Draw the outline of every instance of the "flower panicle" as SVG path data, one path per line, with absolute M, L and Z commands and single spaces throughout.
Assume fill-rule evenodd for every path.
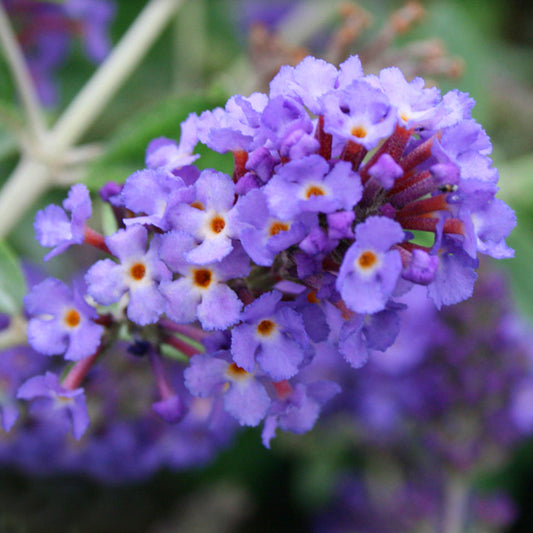
M 438 309 L 471 297 L 480 253 L 501 259 L 514 255 L 504 242 L 515 223 L 514 212 L 496 196 L 498 176 L 490 158 L 490 139 L 480 125 L 471 118 L 472 98 L 456 90 L 443 95 L 418 77 L 408 82 L 397 67 L 384 68 L 378 75 L 365 75 L 358 57 L 352 56 L 338 67 L 310 56 L 294 67 L 284 66 L 271 82 L 269 94 L 231 97 L 224 107 L 190 115 L 182 125 L 182 140 L 154 139 L 146 150 L 146 167 L 129 176 L 123 185 L 108 184 L 100 196 L 112 205 L 119 230 L 101 238 L 86 226 L 91 213 L 87 190 L 77 184 L 62 208 L 48 207 L 37 215 L 36 227 L 41 244 L 55 247 L 51 254 L 59 254 L 72 244 L 91 243 L 109 256 L 94 263 L 85 274 L 85 289 L 76 298 L 56 279 L 34 287 L 26 302 L 30 314 L 29 341 L 36 350 L 74 360 L 90 355 L 100 343 L 111 344 L 120 334 L 129 340 L 136 355 L 166 353 L 162 345 L 175 349 L 174 358 L 188 363 L 183 378 L 188 393 L 201 398 L 218 398 L 225 410 L 243 426 L 264 423 L 263 441 L 268 445 L 277 428 L 302 434 L 313 426 L 324 404 L 341 389 L 337 382 L 318 378 L 312 370 L 322 352 L 359 369 L 374 351 L 387 351 L 398 335 L 403 304 L 397 298 L 414 287 L 421 286 Z M 234 154 L 233 174 L 196 167 L 194 149 L 199 142 L 216 152 Z M 163 400 L 174 397 L 165 384 Z

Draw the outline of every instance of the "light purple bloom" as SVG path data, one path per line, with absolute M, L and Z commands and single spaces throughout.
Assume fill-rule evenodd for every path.
M 356 237 L 355 242 L 347 251 L 340 268 L 336 284 L 337 288 L 348 307 L 358 313 L 374 313 L 383 310 L 387 302 L 393 293 L 402 268 L 400 255 L 398 251 L 390 248 L 395 244 L 401 242 L 404 238 L 403 230 L 399 224 L 387 218 L 381 217 L 369 217 L 366 221 L 356 227 Z
M 239 220 L 242 225 L 240 236 L 243 247 L 257 265 L 270 266 L 277 254 L 302 240 L 306 234 L 307 227 L 302 218 L 293 220 L 289 219 L 281 219 L 273 215 L 268 206 L 267 198 L 262 190 L 256 189 L 251 191 L 239 200 L 236 206 Z
M 303 363 L 305 358 L 311 355 L 312 351 L 302 318 L 299 314 L 281 301 L 281 293 L 275 291 L 264 294 L 245 308 L 241 316 L 242 323 L 232 329 L 231 351 L 235 362 L 239 367 L 252 372 L 257 365 L 276 382 L 293 377 L 298 371 L 299 366 Z
M 297 383 L 288 396 L 280 399 L 273 403 L 266 418 L 262 436 L 262 441 L 265 447 L 270 448 L 270 442 L 274 435 L 278 426 L 284 431 L 289 431 L 298 434 L 303 434 L 313 428 L 324 404 L 341 391 L 339 384 L 328 381 L 320 381 L 309 384 Z
M 83 387 L 72 390 L 67 389 L 62 386 L 57 376 L 51 372 L 47 372 L 42 376 L 36 376 L 23 383 L 19 389 L 17 397 L 21 399 L 30 400 L 43 397 L 48 400 L 48 410 L 51 406 L 55 413 L 62 417 L 67 417 L 72 427 L 72 432 L 74 437 L 79 440 L 86 430 L 90 422 L 87 409 Z
M 158 256 L 159 239 L 154 238 L 146 251 L 147 239 L 147 231 L 142 225 L 133 225 L 106 238 L 106 243 L 110 251 L 120 260 L 119 264 L 108 258 L 97 262 L 90 268 L 85 277 L 88 288 L 88 292 L 99 304 L 108 305 L 119 301 L 123 294 L 128 293 L 130 298 L 127 307 L 128 318 L 137 324 L 144 325 L 155 322 L 164 310 L 165 300 L 159 290 L 159 283 L 170 279 L 171 273 Z
M 175 231 L 163 235 L 160 256 L 173 271 L 180 274 L 179 278 L 161 284 L 161 291 L 166 300 L 166 314 L 172 319 L 179 323 L 188 323 L 199 320 L 204 329 L 226 329 L 238 321 L 242 304 L 237 295 L 225 282 L 231 279 L 247 275 L 250 269 L 248 258 L 240 246 L 235 248 L 232 252 L 221 261 L 199 266 L 190 263 L 186 258 L 195 245 L 193 237 L 183 232 Z
M 263 384 L 258 380 L 253 372 L 247 372 L 233 363 L 228 362 L 229 356 L 228 352 L 218 352 L 212 355 L 203 354 L 193 356 L 190 366 L 185 372 L 185 383 L 191 394 L 203 397 L 210 396 L 214 394 L 223 394 L 225 410 L 236 418 L 241 425 L 252 426 L 257 426 L 266 414 L 271 402 L 270 398 Z
M 331 93 L 325 98 L 324 128 L 326 132 L 334 134 L 343 140 L 349 140 L 360 144 L 369 150 L 376 147 L 380 140 L 390 135 L 394 129 L 396 121 L 388 98 L 383 92 L 362 80 L 356 80 L 344 90 Z
M 149 144 L 146 151 L 145 161 L 148 168 L 155 169 L 162 169 L 168 172 L 172 172 L 177 170 L 184 166 L 191 164 L 201 156 L 192 153 L 198 141 L 197 136 L 197 129 L 196 125 L 197 119 L 197 115 L 191 114 L 181 125 L 181 133 L 179 145 L 173 140 L 163 137 L 153 139 Z
M 61 281 L 53 278 L 48 278 L 32 288 L 31 292 L 24 298 L 25 306 L 30 316 L 27 333 L 30 345 L 37 351 L 47 355 L 56 355 L 63 354 L 67 360 L 78 360 L 93 354 L 98 348 L 103 331 L 103 327 L 93 322 L 97 315 L 95 309 L 86 303 L 82 295 L 76 288 L 73 292 Z
M 283 165 L 264 188 L 270 208 L 274 215 L 284 219 L 295 218 L 303 212 L 318 212 L 329 213 L 342 209 L 352 209 L 361 197 L 362 190 L 359 177 L 352 170 L 351 166 L 348 162 L 340 161 L 332 167 L 321 157 L 316 154 Z
M 56 247 L 46 255 L 43 259 L 47 260 L 63 252 L 73 244 L 83 244 L 84 238 L 85 222 L 90 218 L 92 211 L 91 201 L 87 187 L 82 184 L 77 184 L 71 187 L 67 197 L 63 202 L 63 209 L 55 205 L 49 205 L 44 209 L 37 212 L 34 225 L 37 239 L 42 246 Z M 70 220 L 69 218 L 66 212 L 70 212 Z
M 120 194 L 120 204 L 132 211 L 143 215 L 124 219 L 124 224 L 128 226 L 134 224 L 151 224 L 165 231 L 172 229 L 170 220 L 173 208 L 180 202 L 190 200 L 194 193 L 187 187 L 181 178 L 161 169 L 142 169 L 128 177 Z
M 194 200 L 190 204 L 184 203 L 175 206 L 172 212 L 172 221 L 175 228 L 189 233 L 198 241 L 198 245 L 186 253 L 187 260 L 199 265 L 221 260 L 230 253 L 233 248 L 232 238 L 237 237 L 239 228 L 234 209 L 235 195 L 234 184 L 231 178 L 223 173 L 208 169 L 203 171 L 194 185 Z

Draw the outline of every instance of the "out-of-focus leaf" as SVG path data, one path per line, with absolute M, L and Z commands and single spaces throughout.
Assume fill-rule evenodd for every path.
M 499 196 L 511 205 L 526 207 L 526 206 L 533 207 L 533 153 L 511 161 L 499 166 L 501 190 Z
M 515 258 L 503 261 L 503 264 L 510 274 L 513 291 L 517 302 L 520 308 L 531 317 L 533 317 L 533 278 L 532 274 L 533 256 L 533 214 L 525 212 L 517 212 L 517 225 L 507 240 L 508 244 L 515 250 Z
M 180 136 L 180 125 L 191 112 L 200 113 L 205 110 L 214 108 L 225 103 L 225 98 L 214 96 L 188 95 L 166 99 L 153 106 L 138 113 L 125 123 L 119 127 L 115 133 L 111 135 L 105 154 L 91 166 L 86 183 L 91 190 L 96 190 L 109 180 L 122 182 L 134 171 L 144 167 L 144 159 L 146 147 L 152 139 L 163 136 L 178 140 Z M 202 156 L 198 163 L 201 168 L 213 167 L 226 172 L 231 171 L 232 157 L 225 155 L 217 154 L 199 146 L 197 152 Z
M 0 241 L 0 312 L 11 314 L 18 312 L 22 305 L 22 299 L 26 292 L 26 283 L 19 263 L 15 255 L 9 246 L 4 241 Z

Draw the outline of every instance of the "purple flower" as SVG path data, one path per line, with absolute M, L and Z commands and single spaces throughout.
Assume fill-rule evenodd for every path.
M 309 156 L 286 164 L 277 172 L 264 188 L 270 208 L 274 214 L 282 219 L 288 219 L 295 218 L 304 211 L 329 213 L 342 209 L 352 209 L 361 197 L 361 186 L 359 178 L 352 170 L 351 165 L 346 162 L 338 162 L 332 169 L 323 158 L 317 155 Z
M 164 263 L 159 258 L 158 253 L 159 239 L 153 238 L 147 251 L 147 231 L 143 226 L 133 225 L 106 238 L 106 243 L 110 251 L 121 261 L 117 263 L 109 258 L 97 262 L 90 268 L 85 277 L 88 288 L 88 292 L 99 304 L 108 305 L 119 301 L 123 294 L 128 293 L 129 297 L 127 308 L 127 314 L 129 319 L 138 324 L 143 325 L 154 323 L 164 310 L 165 300 L 159 290 L 159 282 L 171 279 L 171 275 Z
M 248 372 L 233 363 L 228 362 L 229 352 L 218 352 L 212 355 L 203 354 L 193 356 L 190 366 L 185 372 L 185 383 L 191 394 L 203 397 L 210 396 L 217 393 L 224 395 L 224 404 L 225 410 L 238 420 L 241 425 L 252 426 L 258 425 L 266 414 L 271 402 L 270 398 L 264 386 L 256 377 L 254 372 Z
M 231 279 L 247 275 L 249 271 L 249 260 L 240 246 L 235 248 L 232 252 L 221 261 L 199 266 L 190 263 L 186 258 L 191 250 L 195 250 L 195 242 L 192 236 L 183 232 L 175 231 L 163 235 L 160 256 L 172 270 L 181 276 L 173 281 L 168 281 L 161 284 L 161 291 L 166 299 L 166 314 L 172 319 L 179 323 L 190 323 L 199 320 L 204 329 L 226 329 L 238 321 L 242 304 L 237 295 L 225 282 Z
M 269 376 L 275 381 L 279 381 L 293 377 L 298 371 L 299 366 L 312 351 L 302 318 L 298 313 L 280 301 L 282 294 L 276 291 L 264 294 L 245 308 L 241 316 L 242 323 L 232 329 L 231 353 L 236 364 L 247 371 L 253 371 L 256 364 Z
M 24 298 L 25 307 L 31 318 L 27 328 L 28 341 L 35 350 L 46 355 L 54 355 L 63 354 L 67 360 L 78 360 L 93 354 L 98 348 L 103 331 L 103 327 L 93 322 L 97 315 L 95 309 L 87 304 L 79 290 L 75 288 L 73 292 L 61 281 L 53 278 L 48 278 L 32 288 L 31 292 Z
M 242 225 L 240 236 L 243 247 L 254 262 L 259 265 L 270 266 L 278 253 L 303 239 L 307 232 L 308 220 L 301 217 L 297 219 L 281 219 L 273 215 L 268 206 L 267 199 L 263 191 L 256 189 L 251 191 L 239 200 L 236 206 L 239 221 Z
M 42 376 L 36 376 L 31 378 L 21 385 L 18 391 L 17 398 L 28 400 L 33 400 L 41 397 L 46 398 L 46 409 L 52 408 L 55 414 L 60 417 L 67 418 L 72 427 L 72 432 L 74 437 L 79 440 L 86 430 L 90 422 L 87 409 L 83 387 L 72 390 L 66 389 L 61 385 L 57 376 L 51 372 L 47 372 Z
M 55 205 L 49 205 L 44 209 L 37 212 L 34 225 L 37 239 L 42 246 L 56 247 L 46 255 L 43 259 L 47 260 L 63 252 L 73 244 L 80 244 L 84 243 L 85 222 L 91 217 L 92 209 L 88 188 L 82 184 L 76 184 L 70 190 L 67 198 L 63 203 L 63 209 Z M 70 220 L 65 211 L 71 212 Z
M 404 232 L 399 224 L 387 218 L 381 217 L 371 217 L 356 227 L 356 241 L 347 251 L 340 268 L 336 285 L 343 299 L 349 308 L 358 313 L 374 313 L 383 310 L 394 290 L 400 274 L 402 266 L 399 251 L 390 248 L 404 239 Z
M 161 169 L 170 172 L 176 171 L 182 167 L 191 164 L 201 156 L 192 154 L 192 153 L 198 141 L 197 136 L 197 115 L 191 114 L 181 125 L 181 133 L 179 146 L 174 140 L 163 137 L 157 138 L 152 140 L 147 147 L 145 159 L 147 167 L 151 169 Z
M 322 406 L 341 390 L 338 384 L 326 380 L 309 384 L 298 383 L 294 388 L 290 387 L 290 393 L 273 403 L 266 418 L 262 436 L 262 441 L 265 447 L 270 448 L 270 442 L 274 435 L 278 426 L 284 431 L 288 431 L 299 434 L 303 434 L 313 428 L 319 416 Z
M 248 97 L 237 95 L 229 99 L 224 110 L 220 108 L 210 111 L 203 112 L 198 119 L 198 137 L 200 141 L 216 152 L 224 153 L 230 151 L 234 152 L 243 151 L 250 151 L 259 145 L 261 131 L 260 126 L 261 113 L 268 102 L 267 96 L 261 93 L 254 93 Z
M 173 208 L 182 201 L 189 201 L 192 197 L 192 192 L 185 184 L 181 178 L 169 173 L 163 169 L 145 169 L 136 172 L 128 177 L 120 194 L 120 204 L 132 211 L 143 215 L 124 219 L 124 224 L 128 226 L 134 224 L 151 224 L 165 231 L 171 229 L 171 220 Z
M 233 248 L 232 239 L 238 236 L 238 226 L 233 208 L 235 200 L 234 184 L 230 177 L 222 173 L 207 169 L 203 171 L 194 185 L 195 193 L 194 200 L 190 204 L 182 203 L 174 207 L 172 214 L 173 226 L 190 234 L 200 243 L 186 254 L 187 261 L 197 264 L 204 264 L 221 260 L 230 253 Z
M 401 126 L 408 128 L 424 126 L 425 128 L 433 126 L 436 118 L 440 118 L 437 114 L 438 106 L 440 98 L 440 92 L 436 87 L 428 88 L 424 87 L 425 83 L 423 79 L 418 77 L 409 82 L 406 81 L 402 72 L 396 67 L 391 67 L 382 70 L 379 74 L 379 85 L 394 107 Z
M 395 126 L 396 118 L 392 112 L 390 101 L 384 93 L 362 80 L 356 80 L 344 90 L 329 94 L 325 99 L 324 128 L 326 132 L 335 134 L 344 140 L 349 140 L 362 145 L 368 150 L 373 148 L 385 137 L 391 134 Z

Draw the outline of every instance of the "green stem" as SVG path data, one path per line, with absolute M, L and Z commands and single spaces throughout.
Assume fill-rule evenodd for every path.
M 31 133 L 37 140 L 41 139 L 45 131 L 45 123 L 40 104 L 36 92 L 35 87 L 27 67 L 26 61 L 11 26 L 9 19 L 1 1 L 0 2 L 0 44 L 3 48 L 7 63 L 10 69 L 20 97 L 23 108 L 25 112 Z
M 108 57 L 68 107 L 51 130 L 47 132 L 33 152 L 24 156 L 0 192 L 0 238 L 8 233 L 24 213 L 54 182 L 54 172 L 68 157 L 68 152 L 93 123 L 113 96 L 139 63 L 153 42 L 181 5 L 184 0 L 151 0 L 146 6 Z M 0 35 L 4 30 L 0 26 Z
M 442 533 L 463 533 L 465 530 L 467 514 L 467 509 L 469 494 L 469 486 L 467 481 L 464 477 L 453 473 L 448 474 L 448 480 L 446 488 L 444 506 L 442 528 Z

